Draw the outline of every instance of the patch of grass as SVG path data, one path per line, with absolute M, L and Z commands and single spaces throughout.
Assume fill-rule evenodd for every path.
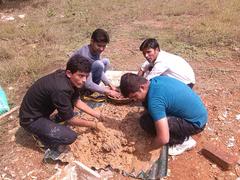
M 177 40 L 184 42 L 199 49 L 210 49 L 206 54 L 208 56 L 213 56 L 217 58 L 223 58 L 223 54 L 218 50 L 222 49 L 229 50 L 228 55 L 233 53 L 232 49 L 237 46 L 240 42 L 240 30 L 239 32 L 240 24 L 239 13 L 240 5 L 240 1 L 234 1 L 211 1 L 207 2 L 207 13 L 202 12 L 193 24 L 192 24 L 191 28 L 187 28 L 177 34 Z
M 56 11 L 55 13 L 54 9 L 51 8 L 47 10 L 47 17 L 51 17 L 56 15 Z
M 68 58 L 66 55 L 85 44 L 89 42 L 92 31 L 97 28 L 104 28 L 110 33 L 111 43 L 117 43 L 121 38 L 126 42 L 134 42 L 130 46 L 140 43 L 135 47 L 131 47 L 136 54 L 139 54 L 138 47 L 145 38 L 152 37 L 157 38 L 161 47 L 165 50 L 182 56 L 189 60 L 198 59 L 203 59 L 224 58 L 229 59 L 240 56 L 238 51 L 240 42 L 240 20 L 239 16 L 240 0 L 204 0 L 176 0 L 164 1 L 154 0 L 150 1 L 144 0 L 134 1 L 120 0 L 89 1 L 69 0 L 52 0 L 46 1 L 36 0 L 27 2 L 30 6 L 23 7 L 22 11 L 26 11 L 26 17 L 23 19 L 17 19 L 11 22 L 0 22 L 0 43 L 4 45 L 0 49 L 0 79 L 2 84 L 16 81 L 21 75 L 25 75 L 30 76 L 33 80 L 37 79 L 46 68 L 57 62 L 62 62 L 63 67 Z M 123 54 L 117 51 L 109 55 L 117 59 L 123 59 L 127 56 L 128 51 Z M 126 48 L 128 44 L 122 47 Z M 128 56 L 136 56 L 132 54 Z
M 0 48 L 0 62 L 4 62 L 9 61 L 13 58 L 12 52 L 11 51 L 6 49 L 7 48 L 1 47 Z

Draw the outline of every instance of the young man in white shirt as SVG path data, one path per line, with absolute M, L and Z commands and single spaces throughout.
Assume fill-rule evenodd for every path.
M 146 59 L 146 60 L 142 65 L 138 73 L 139 76 L 143 76 L 147 79 L 149 80 L 157 76 L 163 75 L 171 77 L 181 81 L 186 84 L 190 87 L 192 88 L 194 86 L 195 82 L 195 76 L 193 70 L 189 64 L 182 58 L 181 57 L 164 51 L 160 49 L 159 45 L 156 39 L 152 38 L 147 38 L 149 39 L 144 40 L 140 47 L 140 51 L 142 51 L 143 55 Z

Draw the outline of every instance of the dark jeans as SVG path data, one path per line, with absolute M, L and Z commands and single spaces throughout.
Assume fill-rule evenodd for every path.
M 169 146 L 171 146 L 183 143 L 185 139 L 192 135 L 200 133 L 204 129 L 205 125 L 203 128 L 200 128 L 187 121 L 180 118 L 174 117 L 167 117 L 168 121 L 169 131 L 170 137 L 169 142 Z M 140 126 L 148 133 L 154 136 L 156 136 L 156 132 L 155 125 L 153 120 L 148 112 L 145 112 L 140 118 Z
M 38 137 L 41 142 L 45 145 L 45 147 L 53 149 L 57 148 L 60 145 L 68 145 L 72 143 L 76 140 L 77 136 L 75 132 L 65 125 L 58 124 L 47 118 L 42 117 L 35 120 L 29 119 L 31 120 L 22 120 L 20 121 L 20 125 L 27 131 Z

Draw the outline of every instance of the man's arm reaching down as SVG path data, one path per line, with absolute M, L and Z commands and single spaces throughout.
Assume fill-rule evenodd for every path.
M 161 148 L 161 147 L 169 142 L 169 132 L 168 121 L 166 117 L 163 118 L 159 120 L 155 121 L 156 135 L 156 136 L 151 143 L 151 145 L 150 145 L 148 150 L 150 151 L 156 149 Z

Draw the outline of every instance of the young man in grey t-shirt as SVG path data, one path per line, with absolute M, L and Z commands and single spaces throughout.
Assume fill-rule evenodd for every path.
M 85 88 L 91 91 L 92 92 L 97 92 L 115 97 L 120 96 L 119 92 L 117 92 L 115 87 L 111 84 L 105 74 L 110 64 L 110 62 L 108 58 L 101 58 L 100 55 L 105 49 L 110 40 L 108 34 L 105 30 L 101 29 L 96 29 L 92 34 L 90 44 L 82 46 L 81 48 L 74 52 L 73 56 L 74 55 L 78 54 L 88 59 L 92 64 L 91 68 L 91 72 L 85 84 Z M 101 81 L 105 84 L 105 87 L 99 85 Z

